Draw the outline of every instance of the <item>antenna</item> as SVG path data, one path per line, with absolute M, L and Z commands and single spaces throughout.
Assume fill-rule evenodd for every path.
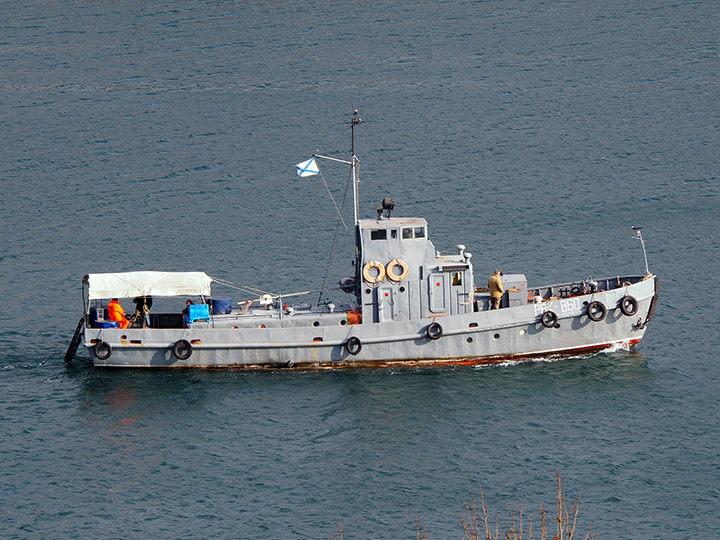
M 354 108 L 350 126 L 351 124 L 351 160 L 349 161 L 319 154 L 314 152 L 313 157 L 351 165 L 352 178 L 353 182 L 354 216 L 354 223 L 357 227 L 359 211 L 358 207 L 359 161 L 354 151 L 354 136 L 355 126 L 364 122 L 358 115 L 358 111 Z
M 356 227 L 358 223 L 359 208 L 358 205 L 359 193 L 358 195 L 359 187 L 359 161 L 355 153 L 355 126 L 363 122 L 358 113 L 358 109 L 353 109 L 353 115 L 351 121 L 351 156 L 353 184 L 354 214 L 354 222 Z
M 650 273 L 649 270 L 647 257 L 645 245 L 644 240 L 642 234 L 642 226 L 631 226 L 632 230 L 636 231 L 636 238 L 640 240 L 642 246 L 645 264 L 645 269 L 646 275 Z

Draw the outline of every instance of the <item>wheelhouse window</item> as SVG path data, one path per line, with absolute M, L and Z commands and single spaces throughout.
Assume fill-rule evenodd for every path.
M 387 238 L 387 230 L 383 229 L 381 230 L 372 230 L 371 233 L 371 240 L 386 240 Z
M 458 286 L 462 285 L 462 272 L 454 272 L 452 275 L 452 286 Z
M 402 229 L 402 239 L 425 238 L 426 236 L 425 227 L 407 227 Z

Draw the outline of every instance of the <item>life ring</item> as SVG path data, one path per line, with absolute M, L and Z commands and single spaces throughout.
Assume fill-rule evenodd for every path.
M 355 336 L 351 336 L 345 343 L 345 348 L 348 353 L 354 356 L 358 354 L 362 349 L 362 343 L 360 339 Z
M 385 268 L 380 262 L 376 261 L 369 261 L 364 265 L 363 270 L 363 276 L 366 282 L 371 283 L 377 283 L 381 282 L 384 278 L 386 274 Z M 377 268 L 378 275 L 374 277 L 369 273 L 373 268 Z
M 607 310 L 603 303 L 596 300 L 589 303 L 587 309 L 587 315 L 592 321 L 597 322 L 601 321 L 606 317 Z
M 191 356 L 193 351 L 192 346 L 187 340 L 181 339 L 174 344 L 172 348 L 172 353 L 175 358 L 179 360 L 187 360 Z
M 541 317 L 541 323 L 547 328 L 553 328 L 557 324 L 558 318 L 556 314 L 552 311 L 545 311 Z
M 387 264 L 386 269 L 387 277 L 391 280 L 398 282 L 403 281 L 407 276 L 409 272 L 409 268 L 407 263 L 401 259 L 396 258 L 391 261 Z M 401 274 L 397 275 L 392 271 L 396 266 L 400 266 L 402 270 Z
M 433 340 L 439 339 L 443 334 L 443 329 L 441 325 L 436 322 L 432 322 L 426 329 L 426 333 L 427 337 Z
M 93 349 L 93 353 L 96 359 L 103 361 L 108 359 L 112 353 L 112 348 L 110 344 L 104 341 L 100 341 L 99 343 L 96 343 Z
M 619 305 L 620 309 L 623 314 L 627 316 L 631 316 L 636 314 L 638 310 L 638 302 L 634 297 L 630 295 L 626 295 L 620 300 Z

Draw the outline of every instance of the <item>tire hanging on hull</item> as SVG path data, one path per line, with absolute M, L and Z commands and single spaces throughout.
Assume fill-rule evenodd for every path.
M 189 359 L 192 354 L 193 350 L 192 345 L 186 339 L 181 339 L 174 344 L 172 348 L 172 353 L 174 357 L 178 360 L 185 360 Z
M 622 313 L 627 316 L 632 316 L 636 314 L 638 310 L 638 302 L 632 295 L 627 295 L 621 299 L 619 303 L 619 306 Z
M 103 361 L 108 359 L 112 354 L 112 348 L 110 344 L 104 341 L 100 341 L 94 345 L 93 350 L 93 354 L 96 359 Z
M 558 319 L 557 315 L 552 311 L 547 311 L 542 314 L 541 321 L 542 325 L 547 328 L 552 328 L 556 327 Z
M 349 354 L 354 356 L 358 354 L 362 349 L 362 343 L 360 339 L 356 336 L 352 336 L 345 342 L 345 349 Z
M 441 325 L 436 322 L 432 322 L 426 329 L 426 336 L 432 340 L 436 340 L 443 336 L 443 329 Z
M 597 300 L 588 303 L 587 311 L 587 315 L 592 321 L 596 322 L 600 322 L 606 317 L 607 309 L 603 303 Z

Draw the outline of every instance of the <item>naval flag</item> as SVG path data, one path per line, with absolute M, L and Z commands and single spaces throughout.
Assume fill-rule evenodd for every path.
M 308 160 L 297 164 L 296 167 L 299 177 L 305 177 L 315 175 L 320 173 L 318 166 L 314 157 Z

